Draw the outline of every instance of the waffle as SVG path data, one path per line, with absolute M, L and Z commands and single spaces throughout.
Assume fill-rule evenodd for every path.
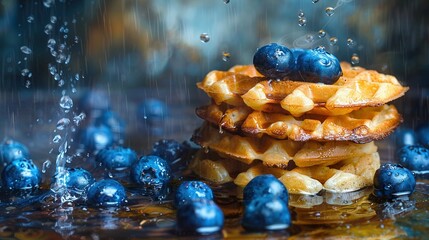
M 233 181 L 237 185 L 244 188 L 250 180 L 257 176 L 264 174 L 272 174 L 278 178 L 287 188 L 290 194 L 316 194 L 323 190 L 339 193 L 350 192 L 358 190 L 373 184 L 373 176 L 375 172 L 380 166 L 380 160 L 377 152 L 358 157 L 350 158 L 342 160 L 335 164 L 328 166 L 319 165 L 308 167 L 295 167 L 290 170 L 268 167 L 260 163 L 254 163 L 250 165 L 240 165 L 236 165 L 235 161 L 214 156 L 214 155 L 209 156 L 200 152 L 193 160 L 189 168 L 200 177 L 207 180 L 217 183 L 224 183 Z
M 393 105 L 385 105 L 378 107 L 368 107 L 357 110 L 345 115 L 337 116 L 320 116 L 314 115 L 303 118 L 297 118 L 290 115 L 275 113 L 267 113 L 259 111 L 253 111 L 247 106 L 231 107 L 220 105 L 213 104 L 197 108 L 196 114 L 203 119 L 219 126 L 229 131 L 236 132 L 241 132 L 249 136 L 260 138 L 265 134 L 278 139 L 289 139 L 295 141 L 306 141 L 310 140 L 319 141 L 352 141 L 358 143 L 365 143 L 376 140 L 382 139 L 395 129 L 401 121 L 401 116 Z
M 403 87 L 395 77 L 358 67 L 351 67 L 350 64 L 342 62 L 341 66 L 344 74 L 332 85 L 285 80 L 281 81 L 270 80 L 262 76 L 256 71 L 252 65 L 234 67 L 228 71 L 213 71 L 207 74 L 204 80 L 196 85 L 204 91 L 214 100 L 217 105 L 224 103 L 235 106 L 241 106 L 246 105 L 255 110 L 267 112 L 276 112 L 280 113 L 287 112 L 294 116 L 300 116 L 306 113 L 321 115 L 343 115 L 349 113 L 362 107 L 377 107 L 400 97 L 409 89 L 407 87 Z
M 362 156 L 376 152 L 377 148 L 373 142 L 362 144 L 358 144 L 350 142 L 317 142 L 313 141 L 303 142 L 298 142 L 290 140 L 280 140 L 265 136 L 258 138 L 248 137 L 230 133 L 226 131 L 222 131 L 206 123 L 194 133 L 193 140 L 199 144 L 204 148 L 214 151 L 223 157 L 241 161 L 242 163 L 250 164 L 255 160 L 261 160 L 264 165 L 282 168 L 286 168 L 292 159 L 295 165 L 302 167 L 317 165 L 325 166 L 334 164 L 343 159 Z

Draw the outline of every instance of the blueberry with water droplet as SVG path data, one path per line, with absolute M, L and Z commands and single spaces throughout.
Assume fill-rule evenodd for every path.
M 90 172 L 82 168 L 69 168 L 71 169 L 67 169 L 67 171 L 65 175 L 65 183 L 68 189 L 74 193 L 79 194 L 79 195 L 85 192 L 90 185 L 94 183 L 95 179 L 94 178 Z
M 129 168 L 136 160 L 137 162 L 137 155 L 135 151 L 129 148 L 117 147 L 113 147 L 109 148 L 101 149 L 97 154 L 95 158 L 96 161 L 100 163 L 106 168 L 110 170 L 119 170 L 117 171 L 123 170 Z
M 266 196 L 260 196 L 256 198 L 251 200 L 245 207 L 241 224 L 246 230 L 251 231 L 283 230 L 288 228 L 291 224 L 291 218 L 287 203 L 286 203 L 281 199 L 277 197 L 265 195 Z
M 165 160 L 169 162 L 171 162 L 179 158 L 183 155 L 185 151 L 185 147 L 180 143 L 175 140 L 171 139 L 161 139 L 153 144 L 151 152 L 151 156 L 152 155 L 158 156 Z
M 2 178 L 3 187 L 9 190 L 23 190 L 37 188 L 41 181 L 41 174 L 37 166 L 32 162 L 34 161 L 24 158 L 20 158 L 12 161 L 3 169 L 1 178 Z
M 394 137 L 396 147 L 400 147 L 408 145 L 418 145 L 418 141 L 416 132 L 412 129 L 408 128 L 398 128 L 393 135 L 393 139 Z
M 180 235 L 207 235 L 219 233 L 222 229 L 224 224 L 224 215 L 222 211 L 212 200 L 202 199 L 198 199 L 193 201 L 190 201 L 180 206 L 177 210 L 177 229 Z
M 319 47 L 314 49 L 306 51 L 305 53 L 300 55 L 297 60 L 297 66 L 301 75 L 305 81 L 312 82 L 321 82 L 327 84 L 331 84 L 335 82 L 342 75 L 342 71 L 339 60 L 333 55 L 329 53 L 322 47 Z
M 415 179 L 411 171 L 404 167 L 399 164 L 389 163 L 385 163 L 375 172 L 374 179 L 374 196 L 380 199 L 385 199 L 390 200 L 402 196 L 406 196 L 411 195 L 414 191 L 416 184 Z
M 288 199 L 289 195 L 287 190 L 283 183 L 279 181 L 276 177 L 270 174 L 266 174 L 264 175 L 260 175 L 254 178 L 247 184 L 243 190 L 243 200 L 245 205 L 248 205 L 252 199 L 263 196 L 277 197 L 282 200 L 288 205 Z
M 29 151 L 27 147 L 23 144 L 17 141 L 11 139 L 7 139 L 0 143 L 0 164 L 6 165 L 16 159 L 25 158 L 29 158 Z
M 198 199 L 202 199 L 213 200 L 213 194 L 212 190 L 206 183 L 199 181 L 185 181 L 177 188 L 174 200 L 175 206 L 179 208 L 181 206 L 190 201 L 192 201 Z
M 426 148 L 422 146 L 412 145 L 402 146 L 397 152 L 396 155 L 396 160 L 403 166 L 407 168 L 412 171 L 429 171 L 429 149 Z
M 292 52 L 287 47 L 280 45 L 276 43 L 272 43 L 258 48 L 253 58 L 253 63 L 258 72 L 269 78 L 274 79 L 282 79 L 292 72 L 294 68 L 294 58 Z
M 113 144 L 114 140 L 113 134 L 111 130 L 107 126 L 103 125 L 90 125 L 80 130 L 79 135 L 80 144 L 82 145 L 85 150 L 91 153 L 95 153 L 95 154 L 100 150 L 110 146 Z
M 126 193 L 125 189 L 122 184 L 115 180 L 111 179 L 105 179 L 94 183 L 89 187 L 87 195 L 87 201 L 89 205 L 99 207 L 116 207 L 120 206 L 124 204 L 126 200 Z
M 147 156 L 143 156 L 136 162 L 132 166 L 130 175 L 133 182 L 145 187 L 160 186 L 166 185 L 170 181 L 171 175 L 171 171 L 170 167 L 166 161 L 158 156 L 149 155 Z

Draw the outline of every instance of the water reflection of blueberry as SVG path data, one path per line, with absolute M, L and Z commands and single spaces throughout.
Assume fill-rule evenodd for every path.
M 177 188 L 175 196 L 174 201 L 176 207 L 179 207 L 190 201 L 192 201 L 198 199 L 202 199 L 213 200 L 213 192 L 211 188 L 206 184 L 204 182 L 198 181 L 185 181 L 180 184 L 181 185 Z
M 396 159 L 401 165 L 414 172 L 414 173 L 425 172 L 429 171 L 429 149 L 426 148 L 422 146 L 415 146 L 412 145 L 408 146 L 404 146 L 399 149 L 396 154 Z
M 385 163 L 375 172 L 374 179 L 374 191 L 373 193 L 376 198 L 389 200 L 394 199 L 400 197 L 406 197 L 412 194 L 415 190 L 416 182 L 414 177 L 411 171 L 398 164 L 390 163 Z
M 245 205 L 249 204 L 251 200 L 257 197 L 264 196 L 277 197 L 282 200 L 288 205 L 288 199 L 289 195 L 287 190 L 283 183 L 279 181 L 276 177 L 270 174 L 261 175 L 254 178 L 249 182 L 243 190 L 243 200 Z
M 17 141 L 11 139 L 7 139 L 0 143 L 0 163 L 4 163 L 2 164 L 5 165 L 11 162 L 16 159 L 23 158 L 29 158 L 29 152 L 27 147 L 23 144 Z
M 103 125 L 90 125 L 80 130 L 79 135 L 79 142 L 84 150 L 90 153 L 96 153 L 100 150 L 104 148 L 108 147 L 112 145 L 114 141 L 113 133 L 107 126 Z
M 3 187 L 9 190 L 24 190 L 33 189 L 38 187 L 41 181 L 41 174 L 37 166 L 32 162 L 34 161 L 25 158 L 21 158 L 12 161 L 3 169 L 2 174 L 2 181 Z
M 277 197 L 270 196 L 266 195 L 266 196 L 257 197 L 251 200 L 245 207 L 241 223 L 244 228 L 249 231 L 283 230 L 286 229 L 290 226 L 291 222 L 291 218 L 288 206 L 283 200 Z
M 209 235 L 218 233 L 222 230 L 224 223 L 224 215 L 222 211 L 212 200 L 204 199 L 199 199 L 187 202 L 179 207 L 177 210 L 176 218 L 177 220 L 177 230 L 180 235 Z
M 87 201 L 89 205 L 97 207 L 117 207 L 121 206 L 125 203 L 126 199 L 126 193 L 125 189 L 122 184 L 115 180 L 111 179 L 103 179 L 91 185 L 88 190 L 87 197 Z
M 284 46 L 280 45 L 276 43 L 272 43 L 258 48 L 254 55 L 253 59 L 253 63 L 257 71 L 259 72 L 268 78 L 275 79 L 282 79 L 292 72 L 295 67 L 294 57 L 290 49 Z
M 129 168 L 133 163 L 137 161 L 137 155 L 135 151 L 129 148 L 127 148 L 116 146 L 118 147 L 113 147 L 102 149 L 98 152 L 95 158 L 96 161 L 100 163 L 107 169 L 120 171 Z

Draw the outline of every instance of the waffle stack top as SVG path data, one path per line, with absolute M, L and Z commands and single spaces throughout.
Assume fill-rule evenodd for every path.
M 315 83 L 285 79 L 281 80 L 272 80 L 259 73 L 253 65 L 236 66 L 227 71 L 211 71 L 197 86 L 201 89 L 212 99 L 211 104 L 198 107 L 195 114 L 206 121 L 194 134 L 194 140 L 208 151 L 200 151 L 189 167 L 202 178 L 220 183 L 232 181 L 243 188 L 252 178 L 262 174 L 273 174 L 283 182 L 291 193 L 315 194 L 324 189 L 333 192 L 348 192 L 372 185 L 374 172 L 380 167 L 380 161 L 374 141 L 384 138 L 396 128 L 401 121 L 401 116 L 393 105 L 387 103 L 402 96 L 409 89 L 402 86 L 395 77 L 359 67 L 352 67 L 349 63 L 341 62 L 342 76 L 332 84 Z

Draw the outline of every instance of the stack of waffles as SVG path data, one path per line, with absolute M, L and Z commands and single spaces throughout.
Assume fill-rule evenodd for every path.
M 286 80 L 270 80 L 258 73 L 253 65 L 236 66 L 227 71 L 211 71 L 197 86 L 211 98 L 211 104 L 196 108 L 196 114 L 205 121 L 193 136 L 194 141 L 202 147 L 189 166 L 192 171 L 203 179 L 218 183 L 233 182 L 237 185 L 243 187 L 253 178 L 262 174 L 273 174 L 286 186 L 290 193 L 303 194 L 316 194 L 323 190 L 334 192 L 350 192 L 372 185 L 374 173 L 380 167 L 380 159 L 374 141 L 382 139 L 392 132 L 401 122 L 401 116 L 393 105 L 387 103 L 402 96 L 409 89 L 402 86 L 395 77 L 359 67 L 352 67 L 345 62 L 341 63 L 343 74 L 333 85 Z

